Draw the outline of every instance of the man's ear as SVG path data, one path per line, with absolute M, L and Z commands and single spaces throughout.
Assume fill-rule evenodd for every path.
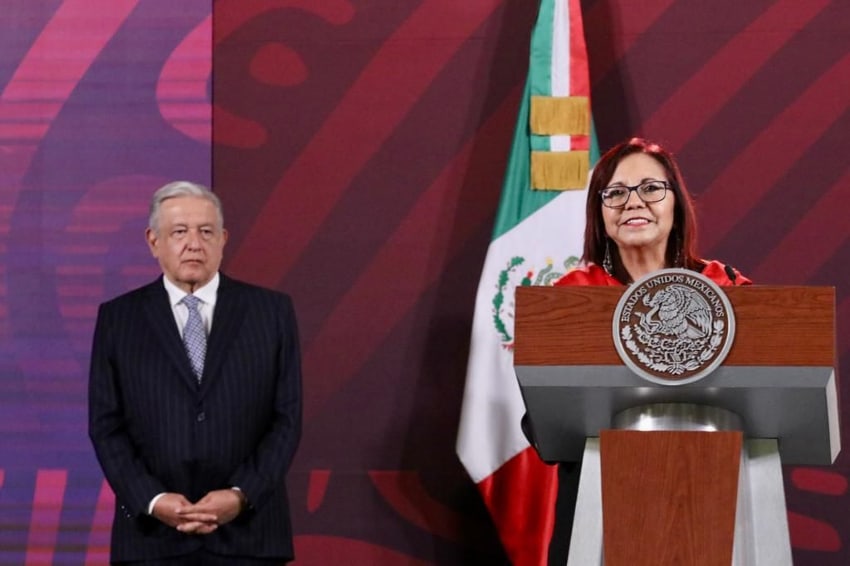
M 153 257 L 157 257 L 158 253 L 156 248 L 157 238 L 158 240 L 157 234 L 150 228 L 145 229 L 145 238 L 150 250 Z

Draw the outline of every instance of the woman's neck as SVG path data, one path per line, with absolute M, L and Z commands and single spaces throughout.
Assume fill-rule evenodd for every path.
M 619 248 L 620 259 L 624 268 L 630 277 L 631 281 L 635 281 L 649 274 L 666 267 L 665 249 L 631 248 Z

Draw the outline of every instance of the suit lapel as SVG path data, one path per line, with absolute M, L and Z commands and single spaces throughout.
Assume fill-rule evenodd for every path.
M 193 391 L 197 391 L 197 383 L 179 333 L 169 301 L 168 296 L 161 277 L 147 287 L 147 296 L 145 302 L 145 313 L 156 337 L 160 342 L 166 355 L 178 369 L 181 376 L 187 384 Z
M 213 318 L 212 329 L 209 337 L 203 377 L 201 383 L 201 395 L 205 394 L 220 375 L 220 368 L 243 322 L 246 311 L 242 294 L 238 284 L 223 274 L 220 274 L 220 281 Z

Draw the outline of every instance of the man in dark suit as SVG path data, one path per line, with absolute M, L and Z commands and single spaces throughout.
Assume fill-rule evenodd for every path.
M 294 558 L 285 476 L 301 436 L 301 391 L 300 358 L 295 315 L 289 296 L 237 281 L 218 272 L 227 235 L 219 199 L 205 187 L 184 181 L 167 184 L 154 194 L 146 238 L 152 254 L 158 261 L 164 275 L 151 283 L 100 305 L 94 337 L 89 386 L 89 433 L 105 475 L 116 496 L 111 552 L 112 563 L 226 565 L 253 564 L 282 564 Z

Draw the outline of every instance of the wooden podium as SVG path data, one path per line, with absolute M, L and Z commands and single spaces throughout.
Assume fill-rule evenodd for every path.
M 572 566 L 711 565 L 779 566 L 792 563 L 781 464 L 830 465 L 840 451 L 833 288 L 755 286 L 722 288 L 733 308 L 736 324 L 734 341 L 723 364 L 701 380 L 673 386 L 646 381 L 626 366 L 617 352 L 612 335 L 612 318 L 625 287 L 522 287 L 516 289 L 515 368 L 539 454 L 547 462 L 583 462 L 568 565 Z

